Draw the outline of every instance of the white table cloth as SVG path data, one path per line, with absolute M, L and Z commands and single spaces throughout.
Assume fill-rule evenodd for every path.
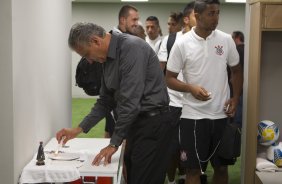
M 116 184 L 120 183 L 122 171 L 123 161 L 123 150 L 122 145 L 117 152 L 113 155 L 111 164 L 104 166 L 103 163 L 98 166 L 94 166 L 91 164 L 94 158 L 100 151 L 100 150 L 108 145 L 110 140 L 102 138 L 76 138 L 69 141 L 65 146 L 59 150 L 66 153 L 73 153 L 81 155 L 78 159 L 70 161 L 51 160 L 48 156 L 50 152 L 55 150 L 58 146 L 56 139 L 52 138 L 47 144 L 44 148 L 45 154 L 45 165 L 41 166 L 36 166 L 36 154 L 33 158 L 24 168 L 21 175 L 20 179 L 20 183 L 40 183 L 47 182 L 52 183 L 73 181 L 78 179 L 82 176 L 104 176 L 113 178 L 113 183 Z

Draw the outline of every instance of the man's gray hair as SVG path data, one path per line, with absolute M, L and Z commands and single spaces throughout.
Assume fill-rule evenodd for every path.
M 71 29 L 69 34 L 68 43 L 70 48 L 75 48 L 78 46 L 89 44 L 91 36 L 95 35 L 96 36 L 103 38 L 105 37 L 106 33 L 105 29 L 98 25 L 91 23 L 84 23 L 80 22 L 73 25 Z

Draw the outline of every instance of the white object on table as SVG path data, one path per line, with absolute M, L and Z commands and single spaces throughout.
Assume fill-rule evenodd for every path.
M 56 148 L 55 155 L 58 155 L 61 148 L 62 148 L 64 139 L 66 138 L 64 137 L 63 137 L 60 142 L 59 144 L 58 142 L 57 150 Z
M 20 180 L 20 183 L 37 183 L 35 181 L 31 182 L 30 178 L 36 176 L 41 180 L 38 182 L 66 182 L 70 181 L 69 178 L 56 178 L 55 177 L 56 181 L 50 181 L 50 178 L 46 178 L 46 174 L 42 174 L 42 170 L 46 172 L 47 167 L 51 174 L 57 176 L 65 170 L 66 174 L 68 170 L 65 168 L 70 168 L 71 176 L 73 176 L 72 181 L 78 179 L 75 170 L 77 170 L 78 174 L 83 177 L 85 176 L 108 177 L 113 177 L 113 184 L 119 184 L 121 180 L 121 177 L 123 165 L 123 148 L 121 145 L 118 150 L 112 157 L 111 163 L 106 166 L 103 165 L 103 159 L 99 166 L 93 166 L 92 162 L 95 157 L 100 151 L 103 148 L 109 145 L 110 139 L 102 138 L 74 138 L 76 139 L 69 140 L 64 147 L 59 150 L 65 153 L 77 153 L 81 155 L 77 160 L 68 161 L 64 161 L 52 160 L 45 155 L 45 166 L 35 166 L 36 159 L 36 155 L 33 159 L 23 170 Z M 57 146 L 58 146 L 56 138 L 52 138 L 47 144 L 44 148 L 44 152 L 50 152 L 56 150 Z M 75 163 L 77 167 L 71 167 L 67 163 L 71 163 L 71 162 Z M 59 166 L 60 163 L 64 163 L 65 166 Z M 68 181 L 62 181 L 62 179 L 68 179 Z M 37 172 L 41 173 L 40 175 L 36 175 Z
M 48 158 L 52 159 L 53 160 L 65 161 L 69 161 L 76 160 L 80 158 L 80 154 L 78 153 L 61 153 L 55 154 L 57 153 L 50 153 L 52 154 L 48 154 Z

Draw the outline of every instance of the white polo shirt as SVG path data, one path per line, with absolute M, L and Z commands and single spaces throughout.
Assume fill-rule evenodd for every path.
M 168 36 L 170 35 L 166 35 L 163 39 L 159 50 L 158 55 L 159 61 L 166 62 L 167 62 L 168 52 L 167 53 L 167 48 Z M 180 31 L 176 33 L 176 36 L 175 41 L 181 36 L 184 34 L 182 33 L 184 32 Z
M 224 104 L 229 98 L 230 92 L 228 84 L 227 69 L 227 65 L 234 66 L 239 63 L 239 56 L 234 42 L 231 36 L 221 31 L 217 30 L 213 31 L 205 40 L 197 35 L 194 30 L 196 28 L 191 28 L 193 29 L 177 40 L 172 48 L 167 65 L 167 70 L 178 73 L 182 70 L 185 84 L 186 83 L 192 84 L 204 87 L 207 91 L 211 92 L 211 99 L 207 101 L 196 100 L 191 93 L 184 93 L 183 96 L 184 97 L 183 101 L 182 118 L 193 119 L 201 119 L 205 118 L 210 119 L 218 119 L 226 117 L 224 110 Z
M 183 95 L 183 93 L 181 92 L 176 91 L 169 88 L 168 87 L 168 93 L 170 98 L 170 102 L 169 105 L 175 107 L 182 107 Z M 167 48 L 168 35 L 164 37 L 158 53 L 158 57 L 160 61 L 165 62 L 167 62 L 168 53 Z M 182 31 L 178 31 L 176 35 L 175 42 L 182 36 L 183 36 L 183 32 Z M 179 80 L 183 81 L 183 76 L 181 72 L 180 72 L 177 78 Z
M 163 62 L 167 62 L 167 54 L 168 56 L 167 50 L 167 46 L 168 36 L 170 35 L 166 35 L 163 39 L 161 44 L 160 47 L 158 54 L 159 61 Z
M 158 54 L 162 41 L 162 37 L 159 35 L 155 40 L 151 40 L 147 35 L 145 39 L 146 41 L 151 47 L 155 52 L 157 54 Z

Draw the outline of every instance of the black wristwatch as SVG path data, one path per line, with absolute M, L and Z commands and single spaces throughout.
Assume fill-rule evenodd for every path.
M 120 147 L 114 144 L 110 143 L 109 146 L 115 148 L 117 148 Z

